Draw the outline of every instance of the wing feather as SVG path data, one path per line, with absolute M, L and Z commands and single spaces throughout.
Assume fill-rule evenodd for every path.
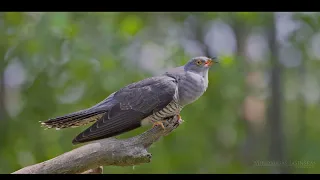
M 90 127 L 81 133 L 73 140 L 73 144 L 81 143 L 99 139 L 106 138 L 118 135 L 125 132 L 135 129 L 141 126 L 141 120 L 147 117 L 153 113 L 158 111 L 162 109 L 174 100 L 177 87 L 176 81 L 174 78 L 166 76 L 161 76 L 159 77 L 154 77 L 143 80 L 129 85 L 125 87 L 114 93 L 111 102 L 113 104 L 100 120 L 99 120 Z

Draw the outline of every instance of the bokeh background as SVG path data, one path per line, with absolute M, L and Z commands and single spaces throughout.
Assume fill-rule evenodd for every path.
M 0 173 L 10 173 L 23 167 L 49 159 L 75 148 L 71 143 L 72 138 L 89 126 L 73 129 L 57 130 L 44 130 L 37 122 L 92 106 L 123 86 L 150 76 L 159 74 L 172 67 L 182 65 L 194 56 L 219 56 L 220 64 L 213 67 L 209 74 L 209 87 L 205 94 L 197 101 L 183 109 L 182 116 L 185 121 L 178 129 L 155 144 L 149 150 L 153 155 L 151 163 L 127 167 L 104 167 L 104 173 L 316 173 L 320 171 L 320 145 L 319 141 L 320 123 L 320 60 L 320 13 L 255 13 L 251 12 L 223 13 L 214 12 L 206 13 L 135 13 L 131 12 L 63 13 L 31 13 L 25 12 L 9 13 L 1 12 L 0 17 L 0 83 Z M 123 138 L 141 133 L 147 129 L 140 129 L 122 136 Z

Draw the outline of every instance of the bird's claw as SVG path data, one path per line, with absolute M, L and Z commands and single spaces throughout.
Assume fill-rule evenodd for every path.
M 163 124 L 163 122 L 159 121 L 155 122 L 154 122 L 152 127 L 154 127 L 160 125 L 164 131 L 165 128 Z
M 185 121 L 181 118 L 181 115 L 177 115 L 178 117 L 178 123 L 181 124 Z
M 181 124 L 185 121 L 183 119 L 179 119 L 178 122 L 180 124 Z
M 164 129 L 165 133 L 166 131 L 165 136 L 169 134 L 172 130 L 177 128 L 178 126 L 184 122 L 184 119 L 183 121 L 180 115 L 175 115 L 177 116 L 172 117 L 169 119 L 154 122 L 152 127 L 154 128 L 156 126 L 160 125 L 163 131 Z M 170 127 L 168 128 L 165 127 Z

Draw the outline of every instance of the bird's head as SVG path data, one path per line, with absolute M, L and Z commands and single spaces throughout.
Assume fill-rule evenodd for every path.
M 185 71 L 190 71 L 199 74 L 207 73 L 211 66 L 218 62 L 216 57 L 212 58 L 204 57 L 205 56 L 201 56 L 199 57 L 195 57 L 190 60 L 189 61 L 184 67 Z

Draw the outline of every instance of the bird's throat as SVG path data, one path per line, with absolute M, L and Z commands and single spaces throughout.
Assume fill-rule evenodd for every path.
M 208 85 L 208 75 L 203 73 L 204 77 L 202 75 L 191 72 L 188 72 L 185 74 L 186 75 L 181 77 L 178 85 L 179 93 L 179 103 L 182 107 L 183 106 L 187 105 L 195 101 L 200 97 L 202 96 L 202 95 L 205 91 Z

